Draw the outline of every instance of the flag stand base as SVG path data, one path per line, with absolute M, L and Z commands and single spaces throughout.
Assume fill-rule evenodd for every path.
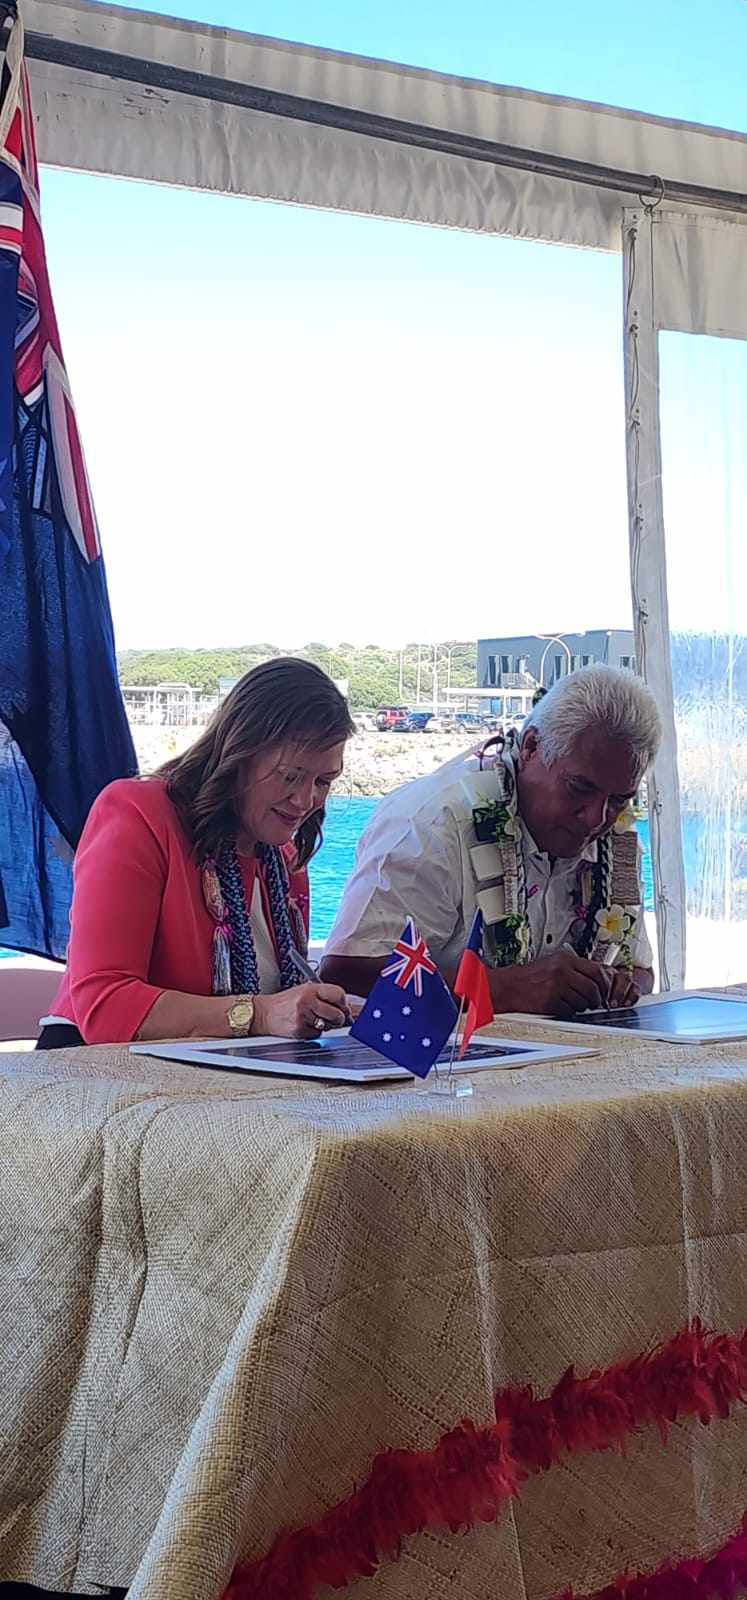
M 459 1074 L 455 1074 L 450 1070 L 445 1074 L 439 1074 L 438 1068 L 435 1068 L 432 1078 L 425 1089 L 426 1094 L 437 1095 L 442 1098 L 455 1099 L 465 1098 L 474 1095 L 474 1086 L 470 1079 Z
M 460 1028 L 465 1008 L 465 1001 L 462 997 L 456 1023 L 451 1039 L 447 1073 L 443 1076 L 439 1071 L 438 1060 L 434 1064 L 434 1075 L 431 1087 L 428 1092 L 452 1099 L 465 1098 L 473 1095 L 473 1085 L 470 1080 L 454 1070 L 460 1037 Z

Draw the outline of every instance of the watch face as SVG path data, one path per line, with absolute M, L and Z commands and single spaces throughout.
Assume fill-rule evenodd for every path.
M 232 1006 L 229 1013 L 229 1018 L 232 1025 L 238 1026 L 242 1026 L 248 1023 L 252 1019 L 253 1009 L 252 1005 L 245 1001 L 240 1001 Z

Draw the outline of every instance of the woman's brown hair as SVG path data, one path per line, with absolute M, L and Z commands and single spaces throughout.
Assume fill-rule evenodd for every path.
M 235 837 L 240 825 L 238 802 L 245 764 L 254 757 L 289 742 L 323 750 L 351 736 L 355 729 L 346 701 L 329 677 L 313 663 L 293 657 L 276 657 L 250 671 L 234 686 L 198 740 L 182 755 L 164 764 L 158 773 L 190 839 L 199 862 L 214 853 L 223 841 Z M 324 808 L 318 808 L 300 827 L 295 838 L 298 867 L 306 864 L 321 843 Z

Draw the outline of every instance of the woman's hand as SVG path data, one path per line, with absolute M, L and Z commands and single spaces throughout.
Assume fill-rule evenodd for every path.
M 253 1035 L 272 1035 L 295 1038 L 317 1038 L 323 1030 L 317 1025 L 321 1019 L 325 1029 L 343 1027 L 350 1021 L 344 990 L 337 985 L 318 982 L 309 982 L 273 995 L 259 995 L 255 997 L 254 1021 L 252 1031 Z

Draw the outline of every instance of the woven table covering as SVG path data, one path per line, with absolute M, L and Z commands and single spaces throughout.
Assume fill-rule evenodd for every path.
M 134 1056 L 117 1046 L 0 1056 L 0 1577 L 83 1593 L 128 1584 L 133 1600 L 219 1600 L 236 1563 L 262 1556 L 280 1531 L 314 1521 L 362 1482 L 382 1448 L 428 1449 L 463 1417 L 489 1424 L 496 1390 L 515 1383 L 545 1396 L 571 1364 L 580 1375 L 650 1350 L 696 1316 L 709 1328 L 740 1335 L 747 1325 L 747 1044 L 689 1047 L 589 1034 L 595 1058 L 474 1075 L 474 1096 L 454 1101 L 405 1085 L 354 1090 L 235 1075 Z M 726 1420 L 677 1422 L 665 1445 L 653 1427 L 633 1436 L 624 1453 L 578 1454 L 529 1481 L 493 1524 L 406 1538 L 401 1557 L 344 1590 L 354 1600 L 546 1600 L 565 1589 L 591 1593 L 626 1568 L 646 1572 L 666 1559 L 716 1549 L 735 1531 L 747 1508 L 747 1409 L 737 1405 Z M 498 1024 L 499 1034 L 576 1044 L 579 1036 L 532 1024 Z

